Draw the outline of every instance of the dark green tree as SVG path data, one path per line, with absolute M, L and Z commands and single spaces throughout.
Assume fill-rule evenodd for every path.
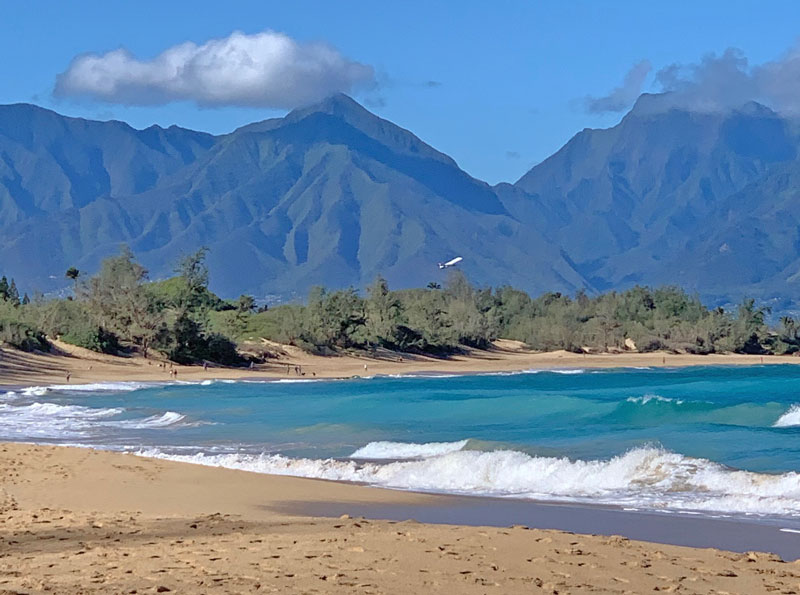
M 14 279 L 12 279 L 8 288 L 7 295 L 6 299 L 14 305 L 19 305 L 20 301 L 19 293 Z

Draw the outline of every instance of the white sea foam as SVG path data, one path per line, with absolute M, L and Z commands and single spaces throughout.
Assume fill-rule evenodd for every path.
M 78 405 L 36 401 L 31 403 L 27 396 L 23 396 L 0 403 L 0 439 L 77 439 L 101 435 L 108 432 L 109 428 L 130 429 L 152 429 L 172 427 L 185 419 L 182 414 L 170 411 L 142 418 L 124 419 L 112 419 L 125 413 L 125 409 L 116 407 L 108 408 L 89 407 Z
M 114 408 L 92 408 L 73 405 L 61 405 L 53 403 L 34 402 L 26 405 L 16 405 L 0 403 L 0 436 L 13 439 L 38 438 L 75 438 L 85 436 L 90 429 L 106 418 L 122 413 L 124 409 Z
M 47 393 L 48 387 L 43 387 L 35 386 L 33 387 L 28 387 L 21 390 L 21 394 L 24 396 L 43 396 Z
M 179 413 L 171 411 L 168 411 L 160 415 L 155 415 L 139 420 L 123 420 L 106 422 L 104 425 L 122 428 L 135 429 L 140 429 L 163 428 L 175 425 L 185 419 L 185 416 Z
M 350 455 L 350 459 L 389 460 L 414 459 L 427 458 L 461 450 L 467 445 L 468 440 L 453 442 L 436 442 L 421 444 L 384 441 L 371 442 Z
M 642 396 L 634 397 L 628 397 L 625 401 L 632 403 L 638 403 L 644 405 L 650 402 L 654 402 L 673 403 L 680 405 L 685 402 L 681 399 L 675 399 L 658 395 L 652 394 Z
M 800 476 L 796 473 L 774 475 L 732 470 L 709 460 L 692 458 L 653 447 L 642 447 L 604 461 L 573 461 L 565 458 L 539 457 L 509 450 L 489 452 L 461 450 L 419 460 L 385 463 L 361 463 L 351 460 L 289 458 L 281 455 L 223 454 L 170 455 L 157 450 L 139 451 L 140 455 L 265 473 L 358 482 L 390 488 L 451 493 L 599 503 L 664 510 L 721 512 L 731 514 L 760 514 L 800 516 Z
M 385 379 L 389 378 L 394 379 L 431 379 L 452 378 L 476 375 L 477 374 L 467 374 L 449 373 L 445 374 L 435 373 L 397 373 L 395 374 L 378 374 L 367 378 L 372 379 Z
M 115 382 L 107 382 L 103 383 L 77 384 L 52 385 L 44 386 L 34 386 L 21 389 L 21 394 L 25 396 L 43 396 L 50 392 L 61 392 L 65 391 L 76 392 L 129 392 L 149 387 L 162 385 L 163 383 L 116 382 Z
M 565 375 L 574 375 L 586 373 L 586 369 L 554 369 L 549 371 L 553 373 Z
M 800 404 L 794 404 L 782 415 L 779 418 L 773 425 L 773 427 L 787 427 L 800 426 Z

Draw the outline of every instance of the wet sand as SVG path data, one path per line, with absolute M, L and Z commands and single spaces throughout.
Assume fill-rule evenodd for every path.
M 331 482 L 255 474 L 77 448 L 0 443 L 0 593 L 425 593 L 771 593 L 800 593 L 800 564 L 784 562 L 774 554 L 740 553 L 648 543 L 619 536 L 584 535 L 520 527 L 465 526 L 486 523 L 522 525 L 532 521 L 552 524 L 566 518 L 583 528 L 581 517 L 601 519 L 599 528 L 647 531 L 652 515 L 637 516 L 622 511 L 416 494 Z M 674 518 L 674 533 L 756 534 L 756 525 Z M 460 525 L 361 519 L 361 513 L 371 516 L 411 516 Z
M 516 500 L 517 499 L 442 495 L 433 500 L 410 504 L 387 503 L 288 503 L 277 510 L 287 513 L 334 517 L 347 514 L 375 519 L 394 520 L 414 519 L 420 522 L 458 525 L 508 527 L 516 525 L 584 534 L 616 534 L 631 539 L 657 543 L 703 548 L 715 548 L 737 552 L 760 551 L 775 553 L 783 559 L 792 561 L 800 559 L 800 519 L 790 521 L 753 517 L 749 519 L 716 518 L 689 513 L 658 513 L 607 506 Z

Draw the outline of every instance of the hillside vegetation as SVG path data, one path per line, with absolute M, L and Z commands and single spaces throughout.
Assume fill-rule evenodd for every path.
M 467 347 L 486 348 L 497 338 L 516 339 L 536 350 L 603 351 L 629 349 L 641 351 L 669 350 L 701 354 L 725 352 L 790 354 L 800 349 L 800 330 L 793 318 L 783 317 L 776 328 L 768 328 L 765 309 L 746 299 L 733 311 L 706 308 L 699 299 L 676 287 L 647 288 L 643 287 L 591 297 L 580 291 L 574 298 L 554 292 L 535 297 L 513 287 L 477 288 L 459 271 L 452 272 L 443 288 L 434 282 L 423 288 L 392 291 L 383 277 L 376 279 L 362 296 L 353 289 L 331 291 L 321 287 L 312 288 L 305 303 L 257 309 L 253 296 L 243 295 L 236 301 L 222 300 L 208 289 L 209 278 L 205 248 L 178 261 L 174 278 L 150 283 L 147 273 L 127 247 L 118 255 L 104 260 L 98 274 L 84 280 L 76 268 L 69 269 L 66 276 L 74 281 L 74 296 L 66 299 L 20 298 L 15 283 L 0 278 L 0 340 L 22 349 L 47 349 L 46 336 L 57 337 L 66 342 L 100 352 L 112 353 L 135 349 L 146 357 L 155 351 L 179 363 L 209 361 L 232 365 L 245 363 L 236 346 L 242 342 L 263 339 L 296 346 L 318 354 L 386 348 L 398 351 L 447 355 Z

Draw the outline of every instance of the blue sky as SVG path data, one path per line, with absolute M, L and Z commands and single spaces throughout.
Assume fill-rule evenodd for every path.
M 34 1 L 4 4 L 0 40 L 0 103 L 31 102 L 77 117 L 123 120 L 136 127 L 173 124 L 216 133 L 226 132 L 246 123 L 284 114 L 293 97 L 267 100 L 257 107 L 242 107 L 215 100 L 193 100 L 190 89 L 167 104 L 133 105 L 142 96 L 74 92 L 86 81 L 76 76 L 59 96 L 53 96 L 57 77 L 68 69 L 74 57 L 90 52 L 101 55 L 123 47 L 132 60 L 149 61 L 175 45 L 190 41 L 200 46 L 240 31 L 248 36 L 267 31 L 282 33 L 300 48 L 322 42 L 351 68 L 330 86 L 370 78 L 369 84 L 353 84 L 353 96 L 379 115 L 409 129 L 431 145 L 453 157 L 468 173 L 490 182 L 513 181 L 565 143 L 572 135 L 586 127 L 607 127 L 618 122 L 622 112 L 588 112 L 586 97 L 604 97 L 621 84 L 632 67 L 642 63 L 643 91 L 659 90 L 655 73 L 674 64 L 697 64 L 705 55 L 736 47 L 752 66 L 778 59 L 797 44 L 800 33 L 800 3 L 727 1 L 615 2 L 461 2 L 409 1 L 390 3 L 351 1 L 217 2 L 169 0 L 44 2 Z

